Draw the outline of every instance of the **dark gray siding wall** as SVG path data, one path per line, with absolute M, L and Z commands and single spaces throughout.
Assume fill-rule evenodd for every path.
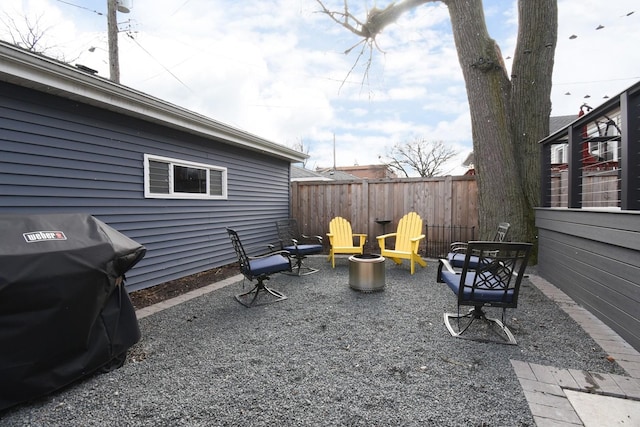
M 540 209 L 536 212 L 536 224 L 539 229 L 539 275 L 559 288 L 613 329 L 636 349 L 640 350 L 640 212 L 597 212 L 580 210 Z
M 0 82 L 0 213 L 39 213 L 84 212 L 95 216 L 131 238 L 146 246 L 148 255 L 127 275 L 128 290 L 139 289 L 234 262 L 236 258 L 224 227 L 236 227 L 249 253 L 264 252 L 267 244 L 277 242 L 275 220 L 289 217 L 289 162 L 268 155 L 231 146 L 218 141 L 203 138 L 68 100 Z M 143 157 L 145 153 L 219 166 L 228 168 L 228 200 L 173 200 L 144 198 Z

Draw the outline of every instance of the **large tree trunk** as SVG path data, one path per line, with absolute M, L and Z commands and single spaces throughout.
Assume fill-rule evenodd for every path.
M 540 205 L 540 158 L 541 150 L 538 142 L 549 134 L 549 119 L 551 111 L 550 95 L 552 86 L 552 75 L 557 37 L 557 23 L 558 17 L 557 0 L 542 0 L 532 1 L 520 0 L 518 4 L 519 26 L 516 51 L 514 57 L 511 76 L 512 88 L 511 95 L 512 115 L 513 119 L 511 125 L 514 138 L 513 144 L 516 151 L 517 166 L 526 199 L 528 217 L 525 222 L 529 228 L 524 230 L 521 240 L 536 242 L 537 234 L 534 208 Z
M 519 29 L 511 76 L 507 72 L 499 47 L 489 36 L 484 15 L 482 0 L 405 0 L 391 3 L 383 9 L 372 9 L 363 24 L 350 14 L 346 1 L 344 11 L 330 12 L 321 1 L 317 0 L 327 15 L 336 22 L 372 43 L 382 29 L 396 20 L 399 15 L 410 9 L 426 3 L 441 1 L 448 6 L 455 43 L 466 86 L 471 118 L 475 168 L 478 180 L 480 237 L 486 239 L 493 237 L 498 222 L 511 222 L 510 239 L 538 244 L 534 208 L 539 205 L 540 183 L 540 149 L 537 142 L 549 134 L 550 99 L 553 63 L 557 38 L 557 0 L 518 0 Z
M 499 221 L 511 222 L 511 239 L 536 242 L 536 232 L 533 208 L 539 204 L 539 148 L 536 143 L 548 134 L 551 81 L 557 26 L 557 0 L 519 1 L 518 47 L 515 54 L 511 80 L 508 75 L 498 46 L 489 36 L 487 29 L 481 0 L 444 0 L 449 9 L 455 43 L 466 86 L 471 116 L 474 157 L 479 189 L 480 234 L 482 238 L 491 238 Z

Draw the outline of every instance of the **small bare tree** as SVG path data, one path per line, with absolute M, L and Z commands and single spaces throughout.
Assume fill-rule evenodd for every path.
M 42 14 L 31 18 L 23 14 L 18 21 L 5 12 L 0 20 L 4 28 L 9 41 L 15 45 L 35 53 L 45 54 L 48 49 L 43 43 L 45 35 L 49 28 L 42 28 Z
M 80 55 L 70 58 L 66 57 L 64 53 L 59 50 L 57 46 L 46 43 L 51 38 L 47 36 L 52 27 L 43 26 L 43 15 L 32 16 L 22 15 L 16 13 L 17 19 L 5 11 L 0 17 L 0 39 L 4 39 L 9 42 L 24 49 L 38 54 L 47 56 L 62 62 L 71 63 L 77 59 Z
M 408 178 L 414 170 L 420 177 L 433 177 L 442 173 L 441 168 L 446 162 L 458 154 L 456 150 L 448 146 L 442 141 L 428 141 L 423 138 L 417 138 L 413 140 L 401 143 L 397 143 L 387 151 L 386 157 L 385 161 L 391 169 Z
M 299 140 L 292 143 L 288 144 L 288 147 L 295 150 L 308 155 L 309 153 L 309 147 L 304 145 L 303 139 L 299 137 Z M 303 160 L 303 168 L 306 168 L 307 163 L 308 159 Z

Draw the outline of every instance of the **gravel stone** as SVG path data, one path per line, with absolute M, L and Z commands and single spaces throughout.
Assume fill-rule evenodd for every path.
M 408 265 L 396 266 L 391 260 L 386 260 L 386 287 L 382 292 L 362 293 L 348 287 L 348 259 L 340 257 L 334 270 L 323 256 L 311 257 L 306 262 L 322 271 L 303 277 L 275 274 L 267 284 L 289 296 L 285 301 L 248 309 L 237 303 L 232 296 L 243 291 L 242 281 L 139 320 L 143 339 L 130 350 L 123 368 L 89 377 L 45 397 L 0 412 L 1 426 L 374 426 L 535 426 L 528 404 L 511 365 L 511 359 L 564 368 L 625 375 L 624 371 L 562 310 L 525 279 L 522 285 L 518 309 L 507 310 L 507 321 L 519 343 L 515 346 L 453 338 L 443 325 L 443 313 L 456 311 L 456 298 L 445 284 L 436 283 L 437 260 L 430 260 L 427 268 L 418 268 L 415 275 L 410 275 Z M 473 325 L 475 335 L 492 333 L 481 325 Z M 488 308 L 488 313 L 499 317 L 502 311 Z

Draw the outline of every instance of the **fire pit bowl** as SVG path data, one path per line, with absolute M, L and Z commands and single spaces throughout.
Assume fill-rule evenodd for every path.
M 352 289 L 364 292 L 373 292 L 383 290 L 385 286 L 385 258 L 376 254 L 362 254 L 349 257 L 349 285 Z

